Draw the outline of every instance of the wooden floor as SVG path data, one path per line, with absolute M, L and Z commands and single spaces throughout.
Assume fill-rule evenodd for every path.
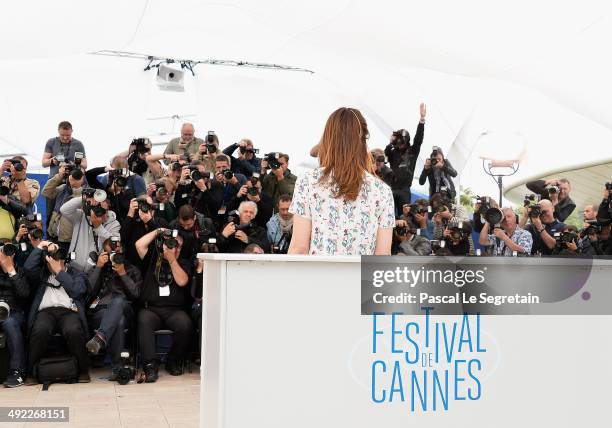
M 160 379 L 154 384 L 137 384 L 133 383 L 123 386 L 103 378 L 109 374 L 108 369 L 95 369 L 91 370 L 92 382 L 88 384 L 53 384 L 48 391 L 42 391 L 42 385 L 24 386 L 12 389 L 0 387 L 0 407 L 21 406 L 68 406 L 70 411 L 70 423 L 0 423 L 0 427 L 16 428 L 21 427 L 85 427 L 89 428 L 104 427 L 144 427 L 148 428 L 163 427 L 199 427 L 199 411 L 200 381 L 199 366 L 193 365 L 193 372 L 176 377 L 168 375 L 162 366 L 159 371 Z

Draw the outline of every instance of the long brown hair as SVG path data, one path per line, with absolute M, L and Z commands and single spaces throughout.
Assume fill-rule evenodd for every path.
M 336 196 L 351 201 L 356 200 L 365 177 L 365 172 L 374 173 L 374 169 L 371 156 L 368 150 L 366 141 L 369 135 L 366 121 L 358 109 L 342 107 L 338 109 L 330 115 L 327 121 L 319 147 L 318 153 L 320 165 L 323 169 L 323 174 L 320 181 L 324 182 L 330 180 L 335 189 Z

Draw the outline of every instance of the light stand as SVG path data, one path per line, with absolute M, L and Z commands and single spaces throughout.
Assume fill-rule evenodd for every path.
M 520 164 L 518 160 L 496 160 L 492 159 L 482 158 L 483 162 L 483 169 L 485 173 L 493 178 L 497 185 L 499 190 L 499 207 L 503 207 L 502 200 L 503 177 L 511 176 L 518 172 Z M 508 169 L 512 171 L 504 174 L 500 172 L 493 172 L 497 169 L 501 169 L 499 170 Z M 486 165 L 487 160 L 488 164 Z

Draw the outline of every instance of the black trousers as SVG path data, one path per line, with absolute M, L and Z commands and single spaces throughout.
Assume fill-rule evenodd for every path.
M 33 368 L 40 359 L 45 356 L 51 336 L 57 331 L 62 335 L 66 343 L 69 352 L 76 357 L 79 367 L 81 373 L 89 371 L 89 362 L 85 347 L 85 332 L 78 313 L 66 308 L 60 307 L 54 307 L 42 310 L 37 313 L 29 338 L 29 361 L 28 368 L 30 373 L 33 373 Z
M 142 360 L 145 365 L 154 361 L 156 356 L 155 351 L 155 331 L 164 328 L 173 331 L 172 346 L 168 354 L 168 359 L 176 361 L 185 358 L 190 347 L 193 333 L 193 325 L 189 315 L 184 309 L 173 308 L 148 307 L 150 308 L 140 310 L 138 314 L 138 330 L 140 349 Z

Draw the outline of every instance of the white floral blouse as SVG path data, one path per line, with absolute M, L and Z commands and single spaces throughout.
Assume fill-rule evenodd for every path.
M 323 255 L 373 255 L 375 250 L 377 233 L 378 228 L 393 228 L 395 224 L 394 207 L 392 192 L 389 186 L 375 176 L 367 173 L 356 201 L 348 201 L 334 197 L 331 185 L 327 184 L 323 185 L 318 182 L 322 174 L 322 168 L 317 168 L 299 177 L 295 186 L 290 212 L 311 220 L 311 233 L 310 254 Z

